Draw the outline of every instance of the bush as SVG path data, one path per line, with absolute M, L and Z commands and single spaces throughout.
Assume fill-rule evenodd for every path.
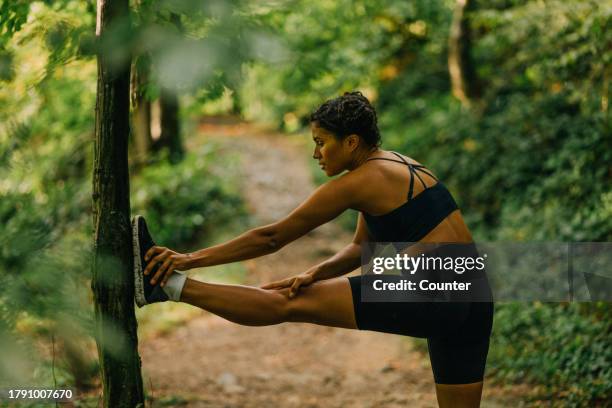
M 208 234 L 217 226 L 244 219 L 246 215 L 235 176 L 232 180 L 232 159 L 224 156 L 222 164 L 218 159 L 217 149 L 211 145 L 207 145 L 198 152 L 188 154 L 183 161 L 175 166 L 163 161 L 144 169 L 133 181 L 132 194 L 132 213 L 145 215 L 153 236 L 159 245 L 174 247 L 191 244 L 196 237 Z
M 556 401 L 564 401 L 564 406 L 593 406 L 593 404 L 609 402 L 612 397 L 612 350 L 610 343 L 612 332 L 611 308 L 609 304 L 602 303 L 596 304 L 548 304 L 536 303 L 532 305 L 510 303 L 497 305 L 489 358 L 489 372 L 498 379 L 507 382 L 529 382 L 543 384 L 545 392 L 540 398 L 546 398 Z

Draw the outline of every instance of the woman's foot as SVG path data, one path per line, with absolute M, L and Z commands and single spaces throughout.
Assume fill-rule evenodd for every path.
M 156 245 L 149 233 L 144 217 L 139 214 L 132 219 L 132 228 L 134 267 L 135 291 L 135 300 L 138 307 L 153 303 L 166 301 L 170 298 L 157 281 L 154 286 L 150 282 L 151 278 L 155 273 L 158 267 L 156 264 L 148 276 L 144 276 L 143 272 L 146 265 L 144 258 L 145 255 L 150 248 Z

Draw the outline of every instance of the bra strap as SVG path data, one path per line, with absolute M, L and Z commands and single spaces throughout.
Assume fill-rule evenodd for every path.
M 393 151 L 390 152 L 394 154 L 394 155 L 398 157 L 401 161 L 407 165 L 409 169 L 411 177 L 410 178 L 409 190 L 408 195 L 408 201 L 412 199 L 413 196 L 414 186 L 415 171 L 411 165 L 399 154 Z
M 409 166 L 411 165 L 399 154 L 397 152 L 391 151 L 391 153 L 398 157 L 402 162 Z
M 427 185 L 422 178 L 418 173 L 417 170 L 421 171 L 426 174 L 433 178 L 434 180 L 439 181 L 436 177 L 422 165 L 415 165 L 411 164 L 407 161 L 399 153 L 392 151 L 390 152 L 401 160 L 397 160 L 386 158 L 370 158 L 365 161 L 376 160 L 384 160 L 393 162 L 406 164 L 409 169 L 411 176 L 410 180 L 408 196 L 408 200 L 411 200 L 413 198 L 414 186 L 414 178 L 417 177 L 422 184 L 424 189 L 428 189 Z
M 438 179 L 428 170 L 422 165 L 412 165 L 412 167 L 428 175 L 437 181 Z
M 416 170 L 416 169 L 413 168 L 413 175 L 417 175 L 416 176 L 420 181 L 422 184 L 424 189 L 428 188 L 427 187 L 426 183 L 423 180 Z

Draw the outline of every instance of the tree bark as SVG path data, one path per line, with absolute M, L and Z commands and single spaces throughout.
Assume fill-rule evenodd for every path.
M 457 0 L 453 15 L 449 38 L 449 50 L 448 61 L 452 90 L 452 94 L 465 106 L 471 106 L 472 101 L 480 96 L 480 90 L 477 82 L 477 78 L 471 56 L 471 36 L 469 22 L 469 13 L 474 7 L 474 0 Z
M 103 407 L 144 407 L 144 396 L 141 373 L 141 362 L 138 354 L 137 325 L 134 310 L 134 288 L 133 283 L 128 164 L 129 108 L 130 61 L 118 67 L 112 63 L 107 53 L 112 47 L 101 46 L 98 55 L 98 74 L 95 128 L 93 187 L 93 207 L 94 241 L 92 269 L 92 289 L 94 297 L 95 319 L 95 333 L 103 386 Z M 99 43 L 103 44 L 107 41 L 113 26 L 129 20 L 128 0 L 98 0 L 98 9 L 96 33 Z

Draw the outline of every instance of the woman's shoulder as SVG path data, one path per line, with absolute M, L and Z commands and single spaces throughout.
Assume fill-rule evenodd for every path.
M 373 157 L 371 161 L 379 161 L 376 159 L 380 159 L 380 162 L 396 161 L 400 163 L 420 166 L 424 165 L 418 161 L 410 156 L 407 155 L 400 152 L 389 150 L 380 150 L 381 154 L 377 155 L 378 156 Z
M 341 186 L 345 194 L 350 194 L 356 203 L 362 203 L 370 201 L 373 197 L 372 196 L 377 194 L 377 186 L 379 186 L 386 181 L 384 171 L 380 171 L 376 166 L 366 166 L 369 162 L 361 165 L 353 170 L 347 172 L 332 181 L 338 184 L 335 185 Z
M 388 168 L 397 166 L 406 168 L 410 167 L 410 173 L 412 173 L 416 170 L 419 174 L 425 173 L 437 180 L 437 178 L 431 169 L 426 166 L 412 157 L 393 151 L 381 151 L 384 153 L 370 159 L 370 162 L 380 163 L 379 167 L 386 167 Z

